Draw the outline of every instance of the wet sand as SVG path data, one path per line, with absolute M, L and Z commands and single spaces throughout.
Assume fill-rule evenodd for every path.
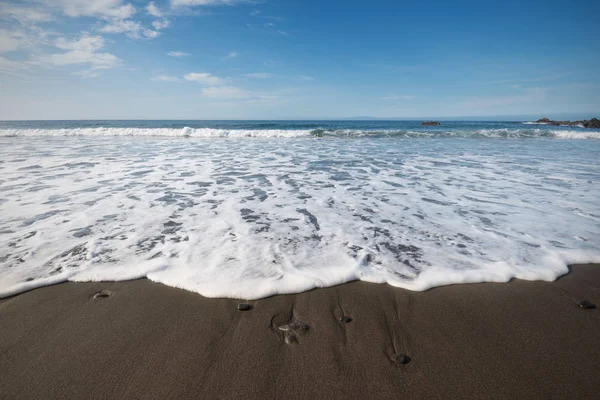
M 336 287 L 248 302 L 253 310 L 237 311 L 238 300 L 205 298 L 200 295 L 143 280 L 112 283 L 67 283 L 38 289 L 0 301 L 0 399 L 72 398 L 156 398 L 247 399 L 398 399 L 475 398 L 594 399 L 600 390 L 600 310 L 582 310 L 576 302 L 585 299 L 600 306 L 600 265 L 574 266 L 572 272 L 554 283 L 515 281 L 505 284 L 472 284 L 443 287 L 424 292 L 412 292 L 383 285 L 354 282 Z M 351 317 L 351 322 L 340 322 L 342 316 Z M 103 289 L 108 296 L 93 297 Z

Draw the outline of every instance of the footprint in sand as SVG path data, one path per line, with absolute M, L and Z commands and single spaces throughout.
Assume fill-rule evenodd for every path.
M 110 297 L 112 294 L 112 292 L 104 289 L 103 289 L 98 292 L 94 294 L 93 298 L 96 299 L 101 299 Z
M 289 323 L 279 326 L 278 329 L 284 333 L 284 342 L 287 344 L 295 344 L 299 343 L 299 338 L 303 336 L 307 333 L 309 329 L 309 325 L 294 318 Z

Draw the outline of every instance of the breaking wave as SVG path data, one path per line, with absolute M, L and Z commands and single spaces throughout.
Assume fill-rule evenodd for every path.
M 89 136 L 100 137 L 121 136 L 196 138 L 284 138 L 317 137 L 357 138 L 370 137 L 374 138 L 383 137 L 416 138 L 487 138 L 510 139 L 533 138 L 582 139 L 600 139 L 600 131 L 595 130 L 533 129 L 512 129 L 508 128 L 492 129 L 477 129 L 473 130 L 461 129 L 433 130 L 429 129 L 419 130 L 397 130 L 393 129 L 381 130 L 333 129 L 228 129 L 206 128 L 157 128 L 96 127 L 90 128 L 55 129 L 0 129 L 0 137 L 70 136 Z

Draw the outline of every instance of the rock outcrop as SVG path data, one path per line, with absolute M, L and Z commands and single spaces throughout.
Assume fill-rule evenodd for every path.
M 536 121 L 536 123 L 543 124 L 558 126 L 582 126 L 586 128 L 600 129 L 600 122 L 597 118 L 593 118 L 589 120 L 571 121 L 557 121 L 551 120 L 547 118 L 541 118 Z
M 437 126 L 441 125 L 440 122 L 436 121 L 425 121 L 421 123 L 421 125 L 426 126 Z
M 596 118 L 592 118 L 591 120 L 587 120 L 583 121 L 583 125 L 585 128 L 600 129 L 600 120 Z

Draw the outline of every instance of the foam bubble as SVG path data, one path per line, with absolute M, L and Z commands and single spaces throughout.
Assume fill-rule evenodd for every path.
M 292 293 L 358 279 L 416 290 L 456 283 L 489 281 L 502 283 L 513 278 L 550 281 L 567 272 L 568 262 L 600 262 L 600 246 L 596 239 L 600 233 L 600 167 L 596 161 L 600 141 L 493 141 L 487 140 L 370 138 L 318 140 L 303 138 L 284 140 L 165 140 L 154 138 L 52 137 L 0 138 L 0 297 L 63 281 L 127 280 L 144 277 L 212 297 L 258 298 L 281 293 Z M 180 131 L 195 134 L 197 130 Z

